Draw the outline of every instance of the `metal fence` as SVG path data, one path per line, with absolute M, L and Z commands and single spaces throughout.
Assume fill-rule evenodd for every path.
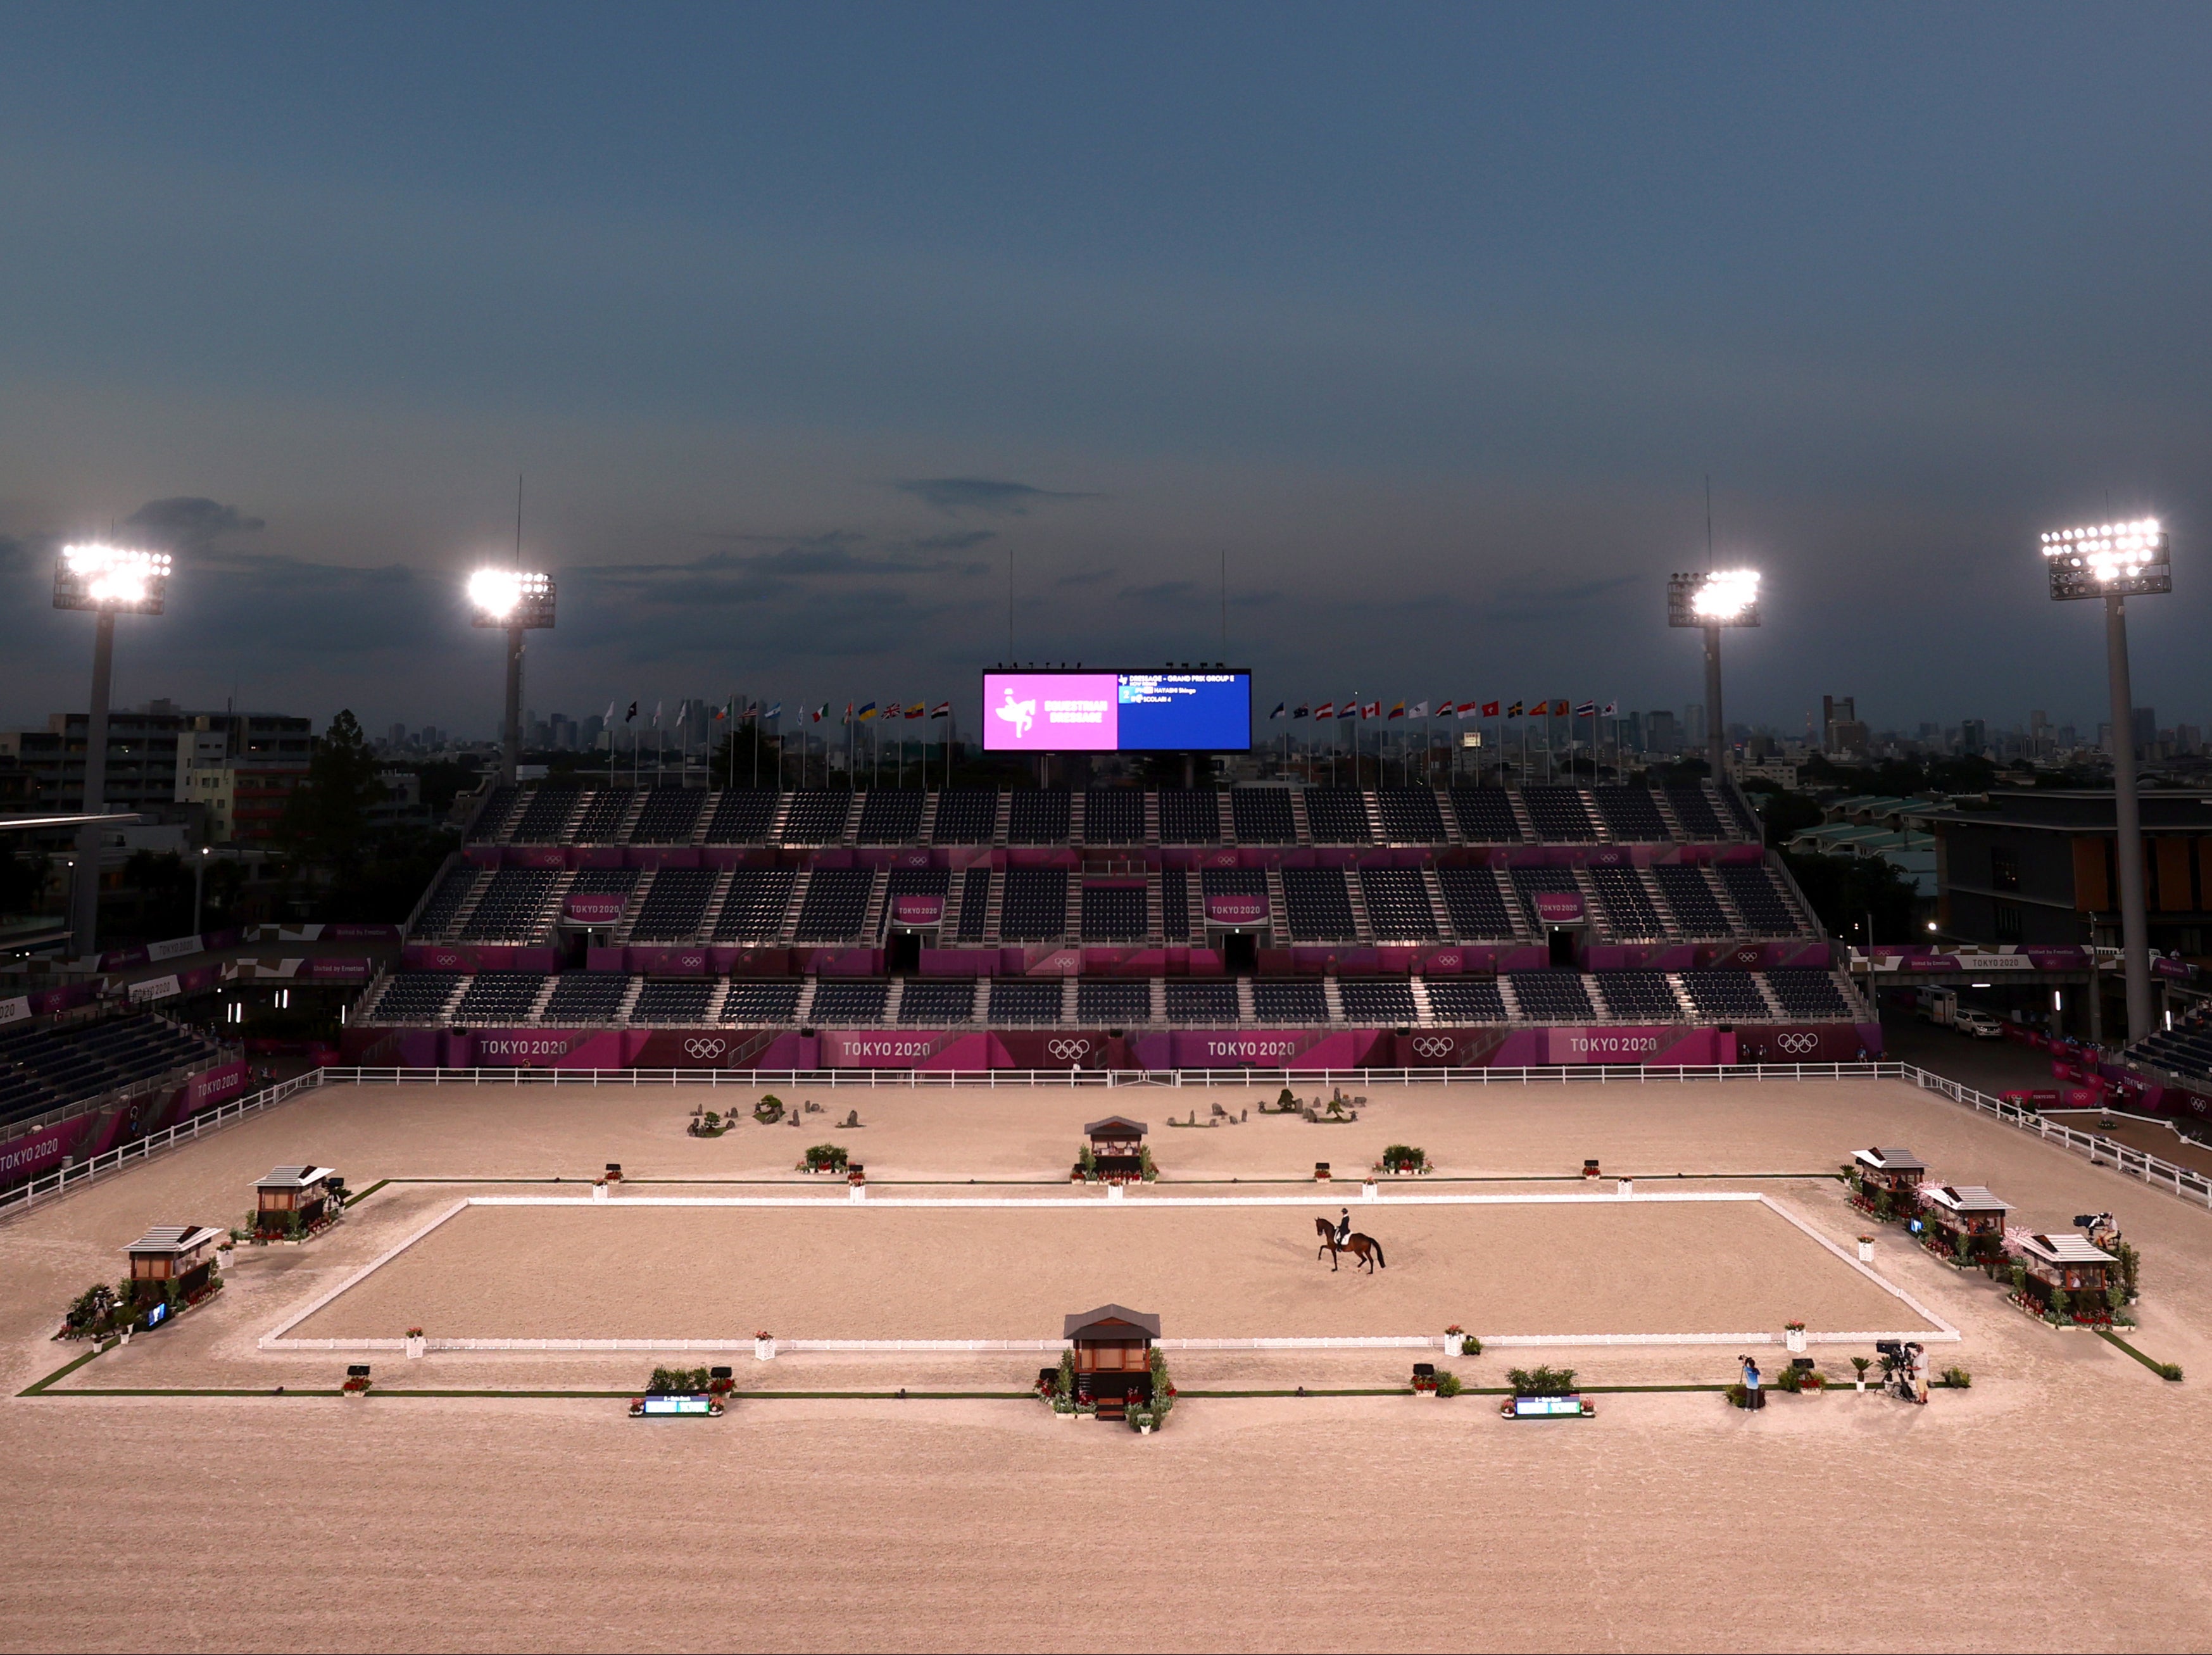
M 1905 1064 L 1864 1062 L 1668 1068 L 1583 1065 L 1534 1068 L 1379 1068 L 1289 1071 L 1255 1068 L 1210 1070 L 1031 1070 L 933 1071 L 860 1068 L 794 1071 L 695 1068 L 624 1069 L 342 1068 L 321 1071 L 329 1083 L 550 1086 L 730 1086 L 755 1091 L 768 1086 L 939 1088 L 957 1086 L 1230 1087 L 1248 1089 L 1255 1086 L 1589 1084 L 1909 1078 Z

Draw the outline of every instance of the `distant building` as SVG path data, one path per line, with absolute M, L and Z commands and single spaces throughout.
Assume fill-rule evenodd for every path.
M 1986 722 L 1980 719 L 1965 719 L 1960 727 L 1959 751 L 1963 757 L 1980 757 L 1985 752 L 1989 745 Z
M 188 783 L 187 771 L 221 753 L 222 761 L 305 769 L 313 745 L 313 721 L 305 717 L 264 713 L 191 712 L 161 699 L 141 708 L 110 712 L 103 801 L 110 809 L 173 818 L 179 805 L 203 799 Z M 14 758 L 18 770 L 28 776 L 42 807 L 69 811 L 84 808 L 84 770 L 89 726 L 87 714 L 52 714 L 47 729 L 0 732 L 0 758 Z
M 1644 751 L 1655 756 L 1668 757 L 1680 752 L 1682 743 L 1680 727 L 1676 715 L 1671 709 L 1651 710 L 1646 716 L 1644 723 Z

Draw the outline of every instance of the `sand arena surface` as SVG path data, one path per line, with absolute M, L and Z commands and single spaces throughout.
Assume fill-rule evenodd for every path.
M 1334 1205 L 1170 1208 L 1139 1198 L 1081 1208 L 893 1208 L 835 1202 L 821 1210 L 604 1205 L 468 1208 L 290 1331 L 295 1338 L 390 1336 L 415 1324 L 459 1338 L 743 1338 L 762 1327 L 799 1339 L 1051 1339 L 1065 1312 L 1116 1301 L 1159 1313 L 1170 1337 L 1267 1337 L 1433 1334 L 1452 1323 L 1490 1334 L 1717 1333 L 1771 1329 L 1794 1317 L 1826 1330 L 1928 1327 L 1911 1309 L 1758 1202 L 1601 1202 L 1463 1206 L 1363 1204 L 1352 1211 L 1355 1227 L 1383 1241 L 1386 1265 L 1372 1273 L 1316 1259 L 1316 1216 L 1334 1217 Z
M 1877 1266 L 1962 1330 L 1974 1386 L 1917 1409 L 1874 1397 L 1783 1398 L 1753 1418 L 1699 1394 L 1603 1396 L 1592 1421 L 1507 1426 L 1479 1400 L 1187 1398 L 1160 1436 L 1054 1423 L 1036 1403 L 744 1400 L 722 1421 L 631 1423 L 616 1402 L 410 1396 L 429 1386 L 634 1387 L 652 1358 L 375 1360 L 380 1396 L 365 1404 L 268 1391 L 334 1385 L 347 1358 L 257 1352 L 255 1337 L 465 1195 L 544 1188 L 480 1180 L 577 1179 L 618 1159 L 632 1178 L 765 1180 L 780 1194 L 814 1189 L 788 1169 L 823 1122 L 686 1139 L 691 1094 L 665 1088 L 350 1087 L 310 1096 L 0 1226 L 0 1648 L 26 1648 L 1643 1647 L 2203 1649 L 2212 1633 L 2212 1216 L 1901 1083 L 1375 1089 L 1358 1127 L 1276 1121 L 1169 1132 L 1203 1092 L 817 1092 L 838 1117 L 857 1104 L 866 1127 L 844 1135 L 877 1180 L 1059 1182 L 1081 1121 L 1115 1110 L 1149 1119 L 1168 1179 L 1290 1180 L 1413 1141 L 1451 1176 L 1567 1188 L 1585 1155 L 1643 1181 L 1686 1171 L 1695 1188 L 1762 1188 L 1843 1244 L 1864 1226 L 1832 1183 L 1809 1179 L 1871 1142 L 1908 1144 L 1946 1181 L 1988 1183 L 2035 1228 L 2111 1208 L 2144 1255 L 2142 1347 L 2190 1372 L 2168 1385 L 2100 1340 L 2047 1330 L 1881 1229 Z M 471 1182 L 389 1184 L 315 1244 L 256 1250 L 210 1306 L 76 1372 L 70 1396 L 14 1396 L 68 1354 L 48 1340 L 60 1308 L 150 1222 L 234 1220 L 270 1166 L 307 1159 L 339 1165 L 357 1189 L 386 1177 Z M 746 1388 L 1019 1388 L 1034 1360 L 798 1358 L 735 1364 Z M 1401 1354 L 1190 1356 L 1176 1364 L 1183 1388 L 1402 1384 Z M 1597 1384 L 1728 1379 L 1727 1353 L 1584 1350 L 1561 1356 Z M 96 1396 L 91 1387 L 232 1387 L 240 1396 Z M 1473 1384 L 1496 1383 L 1510 1356 L 1452 1362 Z M 2108 1536 L 2090 1509 L 2125 1514 Z

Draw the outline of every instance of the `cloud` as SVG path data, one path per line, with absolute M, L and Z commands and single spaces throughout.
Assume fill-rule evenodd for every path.
M 242 514 L 235 508 L 204 496 L 177 496 L 148 502 L 125 520 L 143 538 L 173 550 L 199 551 L 224 537 L 258 532 L 266 526 L 264 520 Z
M 1080 570 L 1059 576 L 1053 583 L 1057 587 L 1073 587 L 1095 585 L 1116 578 L 1119 570 L 1109 568 L 1095 568 Z
M 971 478 L 946 478 L 901 480 L 893 484 L 900 491 L 915 496 L 950 516 L 969 510 L 997 515 L 1025 515 L 1032 504 L 1045 502 L 1098 498 L 1091 493 L 1048 490 L 1016 482 Z
M 1122 599 L 1161 604 L 1181 601 L 1188 599 L 1198 591 L 1196 583 L 1187 581 L 1169 581 L 1140 587 L 1123 587 L 1117 595 Z

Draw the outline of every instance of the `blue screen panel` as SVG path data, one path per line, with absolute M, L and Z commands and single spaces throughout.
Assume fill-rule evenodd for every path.
M 1118 748 L 1124 751 L 1183 750 L 1220 752 L 1249 751 L 1251 744 L 1250 678 L 1247 672 L 1125 673 L 1118 674 Z

